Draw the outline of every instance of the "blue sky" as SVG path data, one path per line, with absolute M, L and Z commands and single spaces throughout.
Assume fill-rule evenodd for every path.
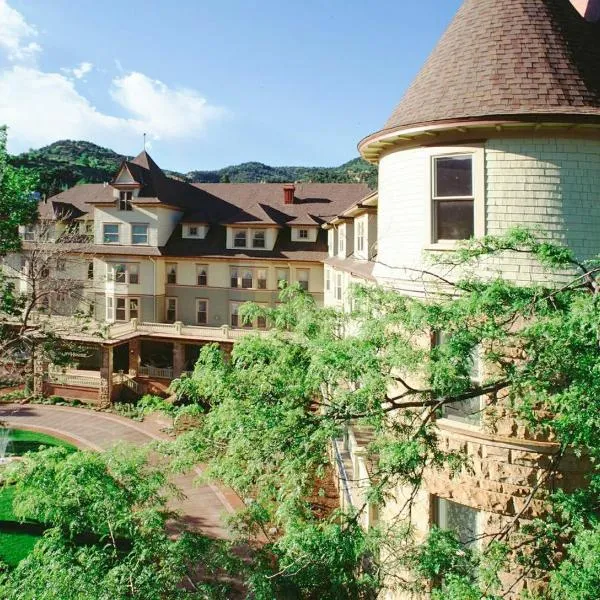
M 369 3 L 355 0 L 287 1 L 199 0 L 145 1 L 0 0 L 0 122 L 9 124 L 9 150 L 16 152 L 67 137 L 90 140 L 126 154 L 135 154 L 142 148 L 142 132 L 148 132 L 151 153 L 163 167 L 183 171 L 215 168 L 251 160 L 277 165 L 335 166 L 357 155 L 356 144 L 363 137 L 381 127 L 460 5 L 461 0 L 381 0 Z

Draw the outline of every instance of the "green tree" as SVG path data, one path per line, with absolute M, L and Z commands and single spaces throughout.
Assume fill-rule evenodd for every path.
M 497 571 L 519 569 L 523 576 L 537 576 L 544 570 L 551 572 L 550 598 L 592 598 L 598 589 L 597 563 L 587 555 L 595 547 L 599 482 L 595 467 L 600 457 L 600 377 L 599 259 L 580 261 L 569 249 L 543 240 L 518 228 L 503 237 L 474 240 L 444 260 L 453 271 L 466 274 L 454 280 L 434 275 L 436 267 L 421 276 L 435 283 L 437 293 L 424 300 L 375 287 L 356 290 L 351 315 L 316 307 L 310 297 L 293 288 L 283 289 L 281 306 L 271 309 L 248 305 L 242 313 L 250 320 L 261 314 L 276 327 L 268 337 L 248 336 L 236 344 L 229 359 L 215 347 L 204 348 L 192 377 L 176 383 L 177 393 L 209 407 L 197 429 L 178 439 L 176 452 L 182 465 L 201 460 L 207 464 L 206 476 L 234 488 L 247 505 L 235 521 L 240 534 L 250 539 L 258 533 L 268 541 L 256 554 L 252 583 L 254 591 L 270 590 L 261 597 L 356 598 L 376 593 L 385 575 L 387 584 L 421 591 L 431 588 L 438 599 L 493 598 L 501 594 Z M 398 485 L 418 492 L 425 473 L 440 469 L 452 475 L 468 467 L 468 456 L 460 451 L 448 451 L 439 442 L 435 419 L 442 407 L 483 396 L 490 411 L 500 405 L 536 433 L 555 436 L 559 449 L 529 499 L 546 498 L 553 508 L 546 517 L 519 529 L 517 519 L 481 552 L 464 549 L 465 560 L 451 560 L 452 534 L 418 544 L 409 523 L 400 512 L 367 532 L 358 527 L 359 515 L 371 506 L 383 506 Z M 328 468 L 331 439 L 341 436 L 348 423 L 373 433 L 366 460 L 372 465 L 370 481 L 365 483 L 365 504 L 345 514 L 319 512 L 315 506 Z M 545 268 L 571 274 L 562 286 L 544 285 L 519 286 L 502 279 L 482 280 L 467 274 L 471 265 L 506 252 L 525 254 Z M 591 459 L 589 488 L 547 495 L 544 487 L 568 451 Z M 484 381 L 474 383 L 471 374 L 474 351 L 480 352 L 488 373 Z M 440 330 L 448 334 L 444 342 L 431 349 L 421 342 Z M 335 540 L 336 551 L 318 552 L 326 540 Z M 586 574 L 576 585 L 568 582 L 577 569 Z M 326 579 L 326 591 L 314 587 Z
M 0 127 L 0 256 L 16 251 L 20 248 L 20 240 L 18 230 L 19 226 L 33 223 L 37 217 L 37 210 L 38 200 L 34 193 L 36 190 L 37 178 L 30 173 L 22 169 L 16 169 L 8 164 L 8 158 L 6 148 L 7 133 L 5 127 Z
M 219 544 L 201 535 L 184 531 L 175 537 L 167 532 L 167 520 L 175 516 L 166 507 L 173 494 L 166 479 L 164 468 L 153 459 L 149 461 L 148 450 L 122 447 L 104 454 L 89 452 L 72 452 L 59 448 L 28 455 L 23 461 L 14 465 L 8 482 L 15 485 L 14 512 L 20 519 L 37 521 L 49 527 L 30 555 L 13 570 L 0 574 L 0 596 L 8 600 L 120 599 L 211 598 L 226 597 L 226 588 L 216 584 L 207 584 L 204 579 L 228 563 Z

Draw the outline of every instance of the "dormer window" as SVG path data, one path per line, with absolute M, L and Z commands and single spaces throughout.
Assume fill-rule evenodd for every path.
M 247 248 L 247 232 L 244 228 L 243 230 L 236 230 L 234 236 L 234 248 Z
M 198 228 L 195 226 L 190 226 L 189 229 L 189 236 L 193 237 L 197 237 L 198 235 Z
M 356 248 L 357 252 L 363 252 L 365 243 L 365 222 L 362 220 L 358 220 L 356 223 Z
M 253 231 L 252 244 L 252 248 L 259 248 L 264 249 L 266 240 L 265 235 L 265 231 L 261 230 Z
M 133 211 L 131 202 L 133 197 L 133 192 L 129 191 L 119 191 L 119 210 L 124 211 Z
M 307 229 L 299 229 L 298 234 L 298 238 L 301 239 L 307 240 L 309 237 L 309 233 Z

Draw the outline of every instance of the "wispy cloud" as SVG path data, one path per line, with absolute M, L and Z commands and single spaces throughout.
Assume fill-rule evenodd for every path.
M 107 91 L 115 106 L 115 115 L 95 108 L 92 102 L 77 89 L 77 83 L 95 69 L 91 62 L 83 62 L 73 68 L 63 69 L 59 72 L 44 72 L 32 62 L 25 62 L 40 52 L 41 48 L 27 40 L 37 34 L 36 28 L 26 22 L 22 15 L 7 4 L 6 0 L 0 0 L 0 54 L 5 54 L 14 64 L 0 73 L 0 123 L 9 125 L 9 151 L 16 152 L 50 143 L 58 139 L 85 139 L 114 148 L 124 153 L 132 152 L 139 147 L 142 134 L 147 133 L 150 140 L 186 140 L 195 139 L 204 134 L 209 124 L 224 117 L 228 111 L 212 104 L 196 90 L 170 86 L 139 72 L 121 72 L 113 78 Z
M 61 71 L 69 76 L 73 76 L 77 79 L 82 79 L 89 73 L 93 70 L 93 64 L 90 62 L 81 62 L 79 65 L 73 68 L 61 68 Z

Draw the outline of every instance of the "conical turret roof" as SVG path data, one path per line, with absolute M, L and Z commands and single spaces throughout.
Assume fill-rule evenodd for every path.
M 600 22 L 590 22 L 583 18 L 568 0 L 466 0 L 424 66 L 387 122 L 381 133 L 429 124 L 495 117 L 518 119 L 526 115 L 538 119 L 563 120 L 566 114 L 579 120 L 600 122 Z

